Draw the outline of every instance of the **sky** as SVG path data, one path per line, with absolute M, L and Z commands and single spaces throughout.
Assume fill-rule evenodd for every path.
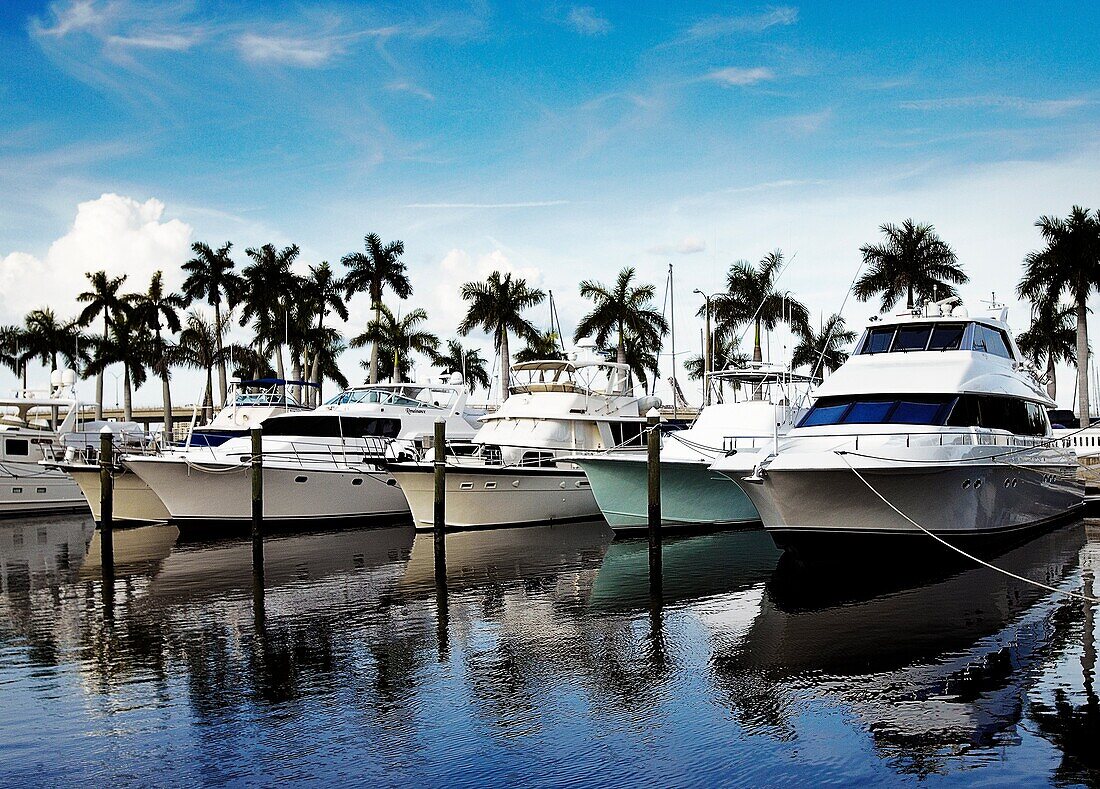
M 970 3 L 761 5 L 749 3 L 248 3 L 64 0 L 0 3 L 0 315 L 9 324 L 40 305 L 71 316 L 87 270 L 127 273 L 135 291 L 159 268 L 176 287 L 192 241 L 233 242 L 239 266 L 250 246 L 299 244 L 303 266 L 361 250 L 366 232 L 404 241 L 414 292 L 407 305 L 427 308 L 434 332 L 451 338 L 464 311 L 458 287 L 500 268 L 552 292 L 567 334 L 587 308 L 577 292 L 581 278 L 611 282 L 624 265 L 655 286 L 661 308 L 669 263 L 674 266 L 677 348 L 681 361 L 700 344 L 699 295 L 721 289 L 729 264 L 780 249 L 792 260 L 781 281 L 818 316 L 840 310 L 857 330 L 876 308 L 844 297 L 861 260 L 859 246 L 879 239 L 878 225 L 910 218 L 935 225 L 972 277 L 962 293 L 973 307 L 996 292 L 1018 332 L 1027 327 L 1027 308 L 1012 296 L 1025 254 L 1041 244 L 1034 222 L 1041 214 L 1065 215 L 1074 204 L 1100 208 L 1100 4 L 1059 3 L 1058 14 L 1036 4 Z M 198 398 L 201 376 L 181 370 L 174 386 L 177 402 Z M 370 307 L 363 295 L 352 300 L 347 336 L 363 331 Z M 349 378 L 360 380 L 366 351 L 348 351 L 341 363 Z M 781 331 L 770 341 L 772 359 L 789 355 L 790 339 Z M 159 383 L 138 391 L 138 404 L 159 403 Z M 1063 369 L 1058 400 L 1071 399 L 1073 378 Z M 528 317 L 548 327 L 549 309 L 537 306 Z M 689 400 L 699 396 L 680 372 Z M 488 338 L 471 336 L 491 356 Z

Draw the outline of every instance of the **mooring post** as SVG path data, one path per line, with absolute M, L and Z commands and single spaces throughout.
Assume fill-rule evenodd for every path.
M 435 556 L 436 579 L 446 582 L 446 549 L 445 542 L 446 508 L 446 422 L 442 418 L 435 421 L 434 440 L 434 512 L 433 525 Z
M 662 522 L 661 503 L 660 437 L 660 414 L 654 407 L 647 414 L 648 527 L 650 583 L 651 592 L 659 592 L 661 587 L 662 563 L 662 549 L 661 526 Z
M 252 483 L 251 522 L 252 552 L 254 579 L 262 585 L 264 566 L 263 537 L 263 477 L 262 454 L 262 428 L 256 427 L 250 430 L 251 440 L 251 479 Z
M 100 432 L 100 455 L 99 459 L 100 471 L 100 525 L 101 563 L 103 575 L 113 575 L 113 448 L 113 434 L 110 426 L 104 426 Z

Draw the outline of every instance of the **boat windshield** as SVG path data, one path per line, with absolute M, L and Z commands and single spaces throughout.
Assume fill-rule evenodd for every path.
M 416 408 L 445 408 L 451 405 L 455 397 L 454 390 L 411 384 L 406 386 L 357 388 L 344 391 L 327 402 L 331 405 L 352 404 L 378 404 Z
M 978 323 L 948 322 L 919 322 L 889 326 L 874 327 L 867 331 L 858 347 L 858 354 L 874 354 L 892 352 L 971 350 L 1012 359 L 1008 338 L 1003 330 Z M 969 336 L 966 330 L 968 325 L 972 327 Z
M 258 393 L 240 393 L 236 395 L 232 401 L 231 405 L 242 407 L 277 406 L 298 406 L 296 399 L 289 395 L 284 397 L 276 392 L 262 392 Z
M 1008 396 L 964 394 L 956 395 L 903 395 L 822 396 L 800 421 L 797 427 L 813 427 L 834 425 L 879 424 L 967 427 L 980 427 L 1003 430 L 1020 435 L 1046 435 L 1048 423 L 1042 404 Z

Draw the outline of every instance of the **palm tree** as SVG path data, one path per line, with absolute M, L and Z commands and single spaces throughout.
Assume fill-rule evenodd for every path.
M 1078 371 L 1077 395 L 1079 416 L 1082 425 L 1089 424 L 1087 307 L 1088 298 L 1100 285 L 1100 213 L 1078 206 L 1073 206 L 1067 219 L 1042 215 L 1036 223 L 1046 244 L 1045 248 L 1029 253 L 1025 259 L 1025 271 L 1017 289 L 1019 295 L 1035 303 L 1044 298 L 1059 299 L 1063 293 L 1068 293 L 1073 302 L 1076 319 L 1076 355 Z
M 326 260 L 316 266 L 310 266 L 309 274 L 304 281 L 302 308 L 304 314 L 316 314 L 316 325 L 304 331 L 304 343 L 306 358 L 303 365 L 306 372 L 306 380 L 320 385 L 321 379 L 322 355 L 331 351 L 334 346 L 324 324 L 324 319 L 333 311 L 345 322 L 349 319 L 345 299 L 345 283 L 337 275 Z M 319 388 L 313 388 L 309 393 L 310 405 L 319 405 Z M 337 333 L 335 341 L 341 340 Z
M 738 337 L 728 334 L 714 336 L 712 347 L 713 358 L 711 362 L 714 370 L 720 372 L 724 370 L 745 368 L 749 361 L 749 356 L 740 351 Z M 704 376 L 704 370 L 705 360 L 703 355 L 696 355 L 688 358 L 684 363 L 684 367 L 690 380 L 702 380 Z M 724 382 L 720 377 L 717 381 L 717 399 L 719 403 L 724 402 Z M 733 387 L 736 392 L 739 387 L 735 381 Z
M 791 364 L 792 368 L 809 367 L 812 376 L 819 380 L 824 377 L 823 370 L 832 373 L 848 360 L 849 353 L 843 349 L 856 340 L 857 333 L 848 329 L 842 315 L 834 314 L 825 320 L 816 332 L 808 324 L 797 328 L 799 342 L 794 351 Z
M 164 429 L 165 435 L 171 436 L 173 428 L 173 420 L 169 380 L 170 376 L 172 355 L 163 335 L 164 328 L 174 334 L 181 330 L 179 311 L 186 308 L 186 299 L 181 295 L 165 290 L 163 282 L 163 272 L 158 270 L 153 275 L 147 292 L 127 295 L 125 299 L 129 305 L 136 326 L 150 334 L 150 366 L 162 381 L 162 398 Z
M 939 237 L 932 225 L 918 224 L 907 218 L 900 227 L 886 222 L 879 227 L 885 237 L 884 243 L 863 245 L 860 249 L 867 271 L 857 280 L 853 292 L 859 300 L 866 301 L 875 296 L 881 296 L 880 312 L 885 312 L 894 307 L 904 291 L 906 295 L 906 309 L 913 310 L 916 297 L 926 300 L 941 299 L 956 295 L 955 285 L 965 284 L 970 280 L 959 263 L 952 248 Z
M 58 370 L 58 357 L 62 356 L 71 367 L 76 368 L 80 359 L 85 358 L 80 352 L 81 334 L 75 320 L 59 321 L 51 308 L 43 308 L 30 311 L 24 318 L 24 329 L 21 336 L 24 360 L 24 376 L 27 359 L 36 358 L 51 370 Z M 59 410 L 56 405 L 51 408 L 53 424 L 57 423 Z M 24 389 L 27 382 L 24 377 Z
M 609 288 L 601 283 L 584 279 L 580 284 L 580 295 L 595 302 L 593 309 L 580 320 L 574 335 L 574 341 L 593 334 L 598 346 L 607 346 L 612 335 L 616 337 L 616 359 L 619 364 L 626 363 L 626 345 L 631 338 L 636 339 L 655 353 L 660 350 L 662 337 L 668 333 L 669 328 L 666 319 L 650 305 L 655 293 L 655 288 L 651 283 L 637 286 L 631 285 L 635 275 L 634 267 L 625 267 L 619 273 L 614 288 Z
M 25 344 L 25 332 L 21 327 L 8 325 L 9 326 L 0 326 L 0 364 L 13 372 L 17 377 L 23 373 L 24 361 L 26 355 Z M 26 383 L 24 379 L 24 388 L 26 388 Z
M 218 323 L 212 323 L 199 311 L 193 309 L 187 313 L 186 320 L 172 353 L 172 364 L 206 371 L 206 384 L 201 406 L 203 410 L 205 421 L 210 422 L 213 414 L 213 370 L 230 354 L 234 354 L 238 363 L 250 355 L 255 349 L 240 349 L 224 343 L 224 337 L 228 329 L 229 316 L 222 316 Z M 265 363 L 267 357 L 260 357 Z
M 543 332 L 537 332 L 535 336 L 528 338 L 526 346 L 515 354 L 514 361 L 519 362 L 524 362 L 540 360 L 565 360 L 566 356 L 561 346 L 561 342 L 557 333 L 551 329 Z
M 514 333 L 519 337 L 529 340 L 538 333 L 531 322 L 522 316 L 523 311 L 542 302 L 546 295 L 541 289 L 528 287 L 525 278 L 512 279 L 511 273 L 503 274 L 494 270 L 484 282 L 466 282 L 461 289 L 462 298 L 469 303 L 466 315 L 458 327 L 459 333 L 465 336 L 477 326 L 493 336 L 494 346 L 500 354 L 502 375 L 501 382 L 501 399 L 507 399 L 510 376 L 511 360 L 509 352 L 509 332 Z
M 91 288 L 77 295 L 77 301 L 87 305 L 78 318 L 78 323 L 82 326 L 88 326 L 101 314 L 103 321 L 103 336 L 97 346 L 98 351 L 106 352 L 109 348 L 112 323 L 126 310 L 126 305 L 120 293 L 121 288 L 126 279 L 126 274 L 111 279 L 104 270 L 86 274 Z M 97 364 L 95 368 L 96 380 L 96 419 L 102 420 L 103 408 L 103 374 L 106 364 Z
M 1017 344 L 1024 355 L 1037 369 L 1045 369 L 1047 394 L 1054 400 L 1057 394 L 1056 363 L 1076 364 L 1076 351 L 1075 310 L 1073 306 L 1060 304 L 1058 300 L 1050 297 L 1041 299 L 1032 305 L 1031 326 L 1016 338 Z
M 632 334 L 625 341 L 623 361 L 618 363 L 626 364 L 635 378 L 641 386 L 643 391 L 650 391 L 650 381 L 655 388 L 659 375 L 658 354 Z M 618 347 L 606 347 L 601 349 L 606 356 L 618 360 Z M 652 380 L 648 374 L 653 373 Z
M 397 383 L 405 381 L 411 370 L 411 353 L 415 351 L 433 357 L 440 341 L 436 335 L 419 327 L 428 320 L 427 312 L 421 308 L 414 309 L 399 319 L 385 305 L 379 305 L 378 316 L 369 323 L 365 331 L 353 338 L 349 344 L 353 347 L 363 347 L 369 343 L 385 354 L 385 358 L 376 361 L 377 369 Z
M 403 241 L 393 241 L 384 245 L 378 234 L 370 233 L 364 237 L 365 253 L 357 252 L 345 255 L 341 261 L 349 270 L 343 280 L 348 297 L 358 292 L 367 292 L 371 300 L 371 308 L 375 311 L 374 321 L 381 323 L 382 298 L 384 289 L 388 287 L 401 299 L 407 299 L 412 293 L 411 283 L 406 273 L 406 265 L 399 257 L 404 254 Z M 377 383 L 379 351 L 377 345 L 372 345 L 369 370 L 369 383 Z
M 444 354 L 437 352 L 432 356 L 432 364 L 450 373 L 458 372 L 463 375 L 464 381 L 470 386 L 471 390 L 478 386 L 487 389 L 491 386 L 491 380 L 487 367 L 487 361 L 476 348 L 464 348 L 461 343 L 453 339 L 447 339 L 446 344 L 447 352 Z
M 278 250 L 270 243 L 258 248 L 246 248 L 246 254 L 254 261 L 242 270 L 245 287 L 241 302 L 243 306 L 239 322 L 242 327 L 251 322 L 254 334 L 254 347 L 257 353 L 266 356 L 272 351 L 275 355 L 275 367 L 279 379 L 286 379 L 282 351 L 284 340 L 289 333 L 292 296 L 296 295 L 299 283 L 290 268 L 300 252 L 296 244 Z
M 808 309 L 788 292 L 776 290 L 776 282 L 784 264 L 782 252 L 777 250 L 764 256 L 756 267 L 746 261 L 739 261 L 731 265 L 727 275 L 726 292 L 712 300 L 718 338 L 726 339 L 735 334 L 738 328 L 751 322 L 754 328 L 753 362 L 761 362 L 763 358 L 761 343 L 762 330 L 774 330 L 781 322 L 796 331 L 808 322 Z
M 231 311 L 244 295 L 244 282 L 234 270 L 235 263 L 229 254 L 233 244 L 228 241 L 215 251 L 206 242 L 196 242 L 191 245 L 195 257 L 183 264 L 182 269 L 188 274 L 182 286 L 183 294 L 188 300 L 205 299 L 214 309 L 215 325 L 221 325 L 221 309 L 223 302 Z M 219 334 L 217 338 L 219 345 L 218 377 L 220 400 L 223 404 L 227 395 L 227 380 L 224 354 L 220 354 L 222 338 Z
M 339 356 L 347 349 L 339 333 L 334 329 L 326 327 L 320 331 L 322 339 L 313 341 L 313 356 L 315 373 L 313 381 L 316 385 L 313 396 L 314 405 L 319 405 L 322 401 L 322 388 L 325 380 L 331 380 L 343 389 L 349 387 L 349 382 L 340 369 L 337 361 Z
M 133 421 L 133 388 L 142 386 L 147 378 L 147 366 L 153 359 L 151 336 L 148 331 L 136 321 L 131 311 L 127 308 L 116 316 L 110 326 L 110 333 L 106 338 L 97 340 L 95 357 L 88 366 L 88 371 L 101 375 L 109 365 L 117 363 L 123 365 L 123 408 L 125 421 Z

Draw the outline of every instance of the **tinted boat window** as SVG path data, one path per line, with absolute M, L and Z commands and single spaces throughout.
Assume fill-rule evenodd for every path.
M 816 405 L 809 411 L 798 426 L 811 426 L 837 424 L 850 405 L 847 403 L 836 405 L 826 405 L 822 404 Z
M 879 328 L 870 330 L 862 352 L 865 353 L 880 353 L 888 351 L 894 334 L 894 327 L 888 328 Z
M 1006 358 L 1012 358 L 1004 333 L 999 330 L 979 324 L 975 324 L 974 329 L 973 350 L 991 354 Z
M 937 424 L 942 423 L 942 412 L 946 412 L 951 403 L 922 401 L 903 400 L 898 402 L 889 418 L 890 423 L 922 425 Z
M 925 323 L 924 325 L 904 326 L 899 328 L 891 351 L 919 351 L 925 349 L 931 332 L 931 326 Z
M 928 350 L 956 350 L 960 348 L 963 334 L 964 324 L 936 324 L 932 332 L 930 341 L 928 345 Z
M 264 436 L 301 436 L 305 437 L 350 438 L 376 437 L 391 438 L 397 437 L 400 431 L 400 420 L 387 418 L 361 417 L 338 417 L 334 415 L 279 416 L 263 422 Z
M 843 418 L 844 423 L 872 424 L 884 422 L 888 413 L 894 405 L 893 401 L 878 401 L 870 402 L 864 401 L 854 403 L 849 411 Z

